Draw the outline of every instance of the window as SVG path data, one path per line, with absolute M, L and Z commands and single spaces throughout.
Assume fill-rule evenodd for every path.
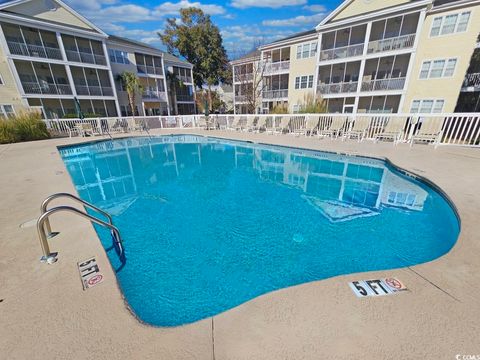
M 429 73 L 430 69 L 431 62 L 429 61 L 424 61 L 421 68 L 420 77 L 421 79 L 425 79 L 428 78 Z
M 450 77 L 454 74 L 456 65 L 458 60 L 454 58 L 452 59 L 442 59 L 431 61 L 424 61 L 421 68 L 419 77 L 421 78 L 419 79 L 435 78 Z
M 295 82 L 295 89 L 299 89 L 300 87 L 300 77 L 296 77 Z
M 307 76 L 295 77 L 295 89 L 300 89 L 313 88 L 314 75 L 311 75 Z
M 434 60 L 431 68 L 429 77 L 432 78 L 438 78 L 442 77 L 445 65 L 445 60 Z
M 412 113 L 441 113 L 443 110 L 444 102 L 446 102 L 442 99 L 433 100 L 429 99 L 425 99 L 427 100 L 413 100 L 412 103 L 410 111 Z
M 443 76 L 446 77 L 448 77 L 453 76 L 455 69 L 457 61 L 456 59 L 449 59 L 446 66 Z
M 454 33 L 456 24 L 458 17 L 457 13 L 453 15 L 447 15 L 443 21 L 442 29 L 441 30 L 440 34 L 443 35 Z
M 308 82 L 308 77 L 306 76 L 302 76 L 301 79 L 301 89 L 303 89 L 307 88 Z
M 465 12 L 458 14 L 452 14 L 441 17 L 435 17 L 432 23 L 431 31 L 429 36 L 433 37 L 441 35 L 446 35 L 466 31 L 467 29 L 471 13 L 469 12 Z
M 128 58 L 128 53 L 123 51 L 111 49 L 109 49 L 109 55 L 110 61 L 114 63 L 125 64 L 130 64 L 130 62 Z
M 11 116 L 15 114 L 14 109 L 12 105 L 0 105 L 0 117 L 7 117 Z
M 312 42 L 312 43 L 301 44 L 297 46 L 297 59 L 313 57 L 316 55 L 317 48 L 317 44 L 316 42 Z

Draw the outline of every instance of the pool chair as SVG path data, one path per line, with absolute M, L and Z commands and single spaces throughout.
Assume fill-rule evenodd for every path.
M 265 132 L 272 135 L 276 127 L 276 117 L 274 116 L 268 116 L 266 117 Z
M 376 143 L 380 139 L 390 139 L 393 141 L 393 145 L 397 145 L 400 141 L 402 137 L 406 123 L 406 119 L 401 117 L 394 117 L 389 119 L 385 127 L 381 133 L 375 135 L 374 139 Z
M 248 114 L 246 123 L 244 127 L 242 127 L 242 130 L 247 132 L 252 130 L 254 127 L 255 123 L 258 119 L 259 118 L 252 115 L 249 115 Z
M 411 137 L 410 142 L 410 147 L 412 147 L 415 141 L 427 142 L 431 142 L 435 144 L 436 149 L 442 137 L 443 131 L 442 129 L 444 121 L 444 117 L 432 117 L 425 119 L 422 122 L 419 117 L 419 120 L 421 125 L 419 130 Z
M 308 136 L 312 136 L 314 131 L 316 131 L 319 123 L 320 118 L 317 116 L 312 116 L 314 117 L 309 117 L 306 119 L 305 126 L 301 128 L 294 130 L 294 134 L 299 136 L 302 135 Z
M 271 122 L 273 126 L 269 129 L 269 133 L 274 134 L 280 134 L 287 133 L 290 131 L 290 127 L 291 117 L 289 116 L 282 116 L 279 125 L 277 126 L 275 121 Z
M 89 136 L 101 135 L 101 134 L 97 127 L 95 127 L 90 123 L 81 123 L 76 126 L 78 132 L 80 136 L 84 137 Z
M 261 116 L 263 117 L 259 117 L 258 120 L 252 129 L 252 131 L 259 132 L 262 130 L 266 130 L 267 118 L 266 116 Z
M 236 130 L 238 124 L 240 120 L 240 118 L 236 116 L 228 123 L 227 124 L 227 130 Z
M 343 140 L 353 138 L 357 138 L 359 142 L 363 141 L 371 122 L 370 118 L 364 117 L 359 117 L 354 121 L 353 126 L 350 130 L 346 131 L 343 136 Z
M 201 116 L 198 118 L 197 125 L 198 127 L 203 129 L 207 129 L 208 123 L 207 125 L 207 120 L 205 116 Z
M 318 132 L 318 136 L 327 136 L 331 138 L 331 139 L 336 138 L 338 138 L 343 131 L 347 120 L 347 116 L 336 116 L 334 117 L 333 117 L 330 125 L 328 129 L 322 130 Z

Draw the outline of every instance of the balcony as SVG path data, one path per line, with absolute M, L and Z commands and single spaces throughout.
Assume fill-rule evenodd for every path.
M 55 48 L 29 44 L 21 43 L 22 42 L 7 41 L 8 46 L 11 54 L 32 57 L 53 59 L 62 60 L 62 55 L 59 48 Z
M 192 80 L 190 76 L 177 75 L 177 78 L 183 83 L 192 83 Z
M 462 85 L 462 91 L 479 91 L 480 89 L 480 73 L 469 73 L 471 74 L 467 74 Z
M 283 99 L 288 98 L 288 89 L 283 89 L 281 90 L 271 90 L 263 91 L 262 94 L 263 99 L 268 100 Z
M 75 85 L 76 90 L 78 95 L 83 96 L 105 96 L 112 97 L 113 95 L 113 89 L 110 87 L 95 86 L 89 85 L 90 86 L 84 85 Z
M 265 65 L 264 69 L 264 73 L 269 75 L 278 73 L 287 72 L 289 71 L 290 67 L 290 61 L 288 60 L 289 61 L 270 62 L 266 62 Z
M 237 82 L 246 82 L 253 81 L 253 73 L 247 73 L 245 74 L 234 74 L 234 81 Z
M 377 40 L 369 42 L 368 47 L 367 53 L 369 54 L 381 52 L 391 51 L 404 49 L 413 47 L 415 40 L 415 34 L 406 35 Z
M 194 99 L 193 95 L 179 95 L 177 94 L 176 96 L 177 102 L 194 102 Z
M 163 72 L 162 68 L 152 66 L 148 65 L 137 65 L 137 72 L 140 74 L 147 74 L 152 75 L 163 76 Z
M 240 103 L 248 102 L 247 101 L 247 96 L 245 95 L 235 95 L 235 102 Z
M 321 94 L 335 94 L 348 93 L 357 92 L 358 82 L 339 82 L 341 83 L 322 84 L 318 84 L 317 89 L 317 91 Z
M 377 79 L 365 81 L 362 82 L 361 91 L 365 92 L 376 91 L 384 91 L 399 90 L 403 90 L 406 80 L 405 76 L 400 78 Z
M 320 51 L 320 61 L 326 61 L 331 60 L 351 57 L 358 56 L 362 55 L 364 46 L 363 42 L 359 44 L 329 49 L 327 49 Z
M 142 94 L 142 99 L 147 100 L 160 101 L 165 102 L 167 101 L 167 97 L 166 93 L 162 90 L 145 90 Z
M 106 66 L 107 62 L 106 61 L 106 57 L 103 55 L 72 50 L 65 50 L 66 52 L 67 57 L 68 61 L 75 62 L 93 64 L 97 65 Z
M 24 90 L 25 94 L 35 94 L 58 95 L 71 95 L 72 93 L 71 89 L 69 85 L 61 84 L 44 83 L 40 84 L 36 82 L 22 82 L 22 86 Z

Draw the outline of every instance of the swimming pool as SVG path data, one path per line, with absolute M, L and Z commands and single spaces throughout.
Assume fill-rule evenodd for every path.
M 174 326 L 189 323 L 215 315 L 265 293 L 290 286 L 343 274 L 399 268 L 426 262 L 440 257 L 452 248 L 459 234 L 459 224 L 454 211 L 444 197 L 425 183 L 404 175 L 382 160 L 184 135 L 149 138 L 130 138 L 62 148 L 60 152 L 80 197 L 111 213 L 124 241 L 126 260 L 123 264 L 113 249 L 110 234 L 100 227 L 96 230 L 114 268 L 124 295 L 135 314 L 146 323 L 159 326 Z

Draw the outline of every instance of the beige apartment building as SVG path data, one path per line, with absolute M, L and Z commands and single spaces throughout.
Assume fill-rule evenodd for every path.
M 0 116 L 6 116 L 31 108 L 40 108 L 46 118 L 60 118 L 77 114 L 78 105 L 84 114 L 94 114 L 98 116 L 109 116 L 130 115 L 131 111 L 126 93 L 119 78 L 123 71 L 134 72 L 139 78 L 144 91 L 136 97 L 136 114 L 145 115 L 191 114 L 195 112 L 194 91 L 192 65 L 187 62 L 148 45 L 131 40 L 109 35 L 60 0 L 0 0 Z
M 347 0 L 325 18 L 315 29 L 262 46 L 255 52 L 232 62 L 235 97 L 235 112 L 241 113 L 252 109 L 252 96 L 248 96 L 253 78 L 260 79 L 257 84 L 259 100 L 255 102 L 255 113 L 269 113 L 276 105 L 285 105 L 291 113 L 300 110 L 307 96 L 324 98 L 329 112 L 352 113 L 416 113 L 453 112 L 465 83 L 467 73 L 480 31 L 480 1 L 476 0 Z

